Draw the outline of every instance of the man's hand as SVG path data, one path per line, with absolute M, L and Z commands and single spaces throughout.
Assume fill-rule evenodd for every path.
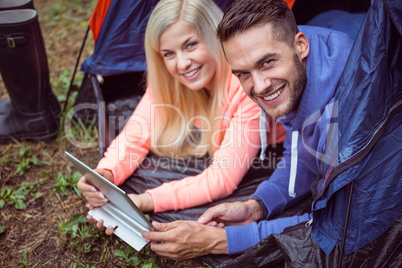
M 83 194 L 92 207 L 96 207 L 101 206 L 107 203 L 108 201 L 107 199 L 102 192 L 98 191 L 95 187 L 88 182 L 87 177 L 86 179 L 87 174 L 86 174 L 82 177 L 81 177 L 77 184 L 77 187 L 83 191 Z M 96 172 L 108 180 L 113 183 L 114 181 L 113 175 L 110 171 L 102 169 L 95 169 L 94 171 Z
M 248 201 L 242 202 L 226 203 L 220 204 L 209 209 L 198 219 L 198 222 L 206 225 L 213 226 L 222 227 L 232 225 L 244 225 L 260 220 L 262 216 L 262 211 L 260 206 L 256 200 L 250 199 Z
M 152 211 L 154 210 L 154 206 L 153 202 L 152 197 L 151 195 L 147 193 L 142 193 L 144 194 L 128 194 L 128 195 L 130 198 L 142 212 L 147 212 Z
M 151 241 L 150 248 L 159 255 L 169 257 L 175 260 L 184 260 L 208 254 L 228 254 L 226 232 L 224 228 L 219 228 L 207 226 L 193 221 L 176 221 L 169 223 L 163 223 L 153 222 L 152 224 L 158 232 L 142 232 L 143 237 Z

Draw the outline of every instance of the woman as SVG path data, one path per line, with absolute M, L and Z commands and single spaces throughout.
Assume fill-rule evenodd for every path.
M 149 19 L 145 36 L 145 45 L 147 64 L 147 91 L 123 130 L 111 144 L 95 170 L 116 185 L 121 185 L 140 165 L 149 152 L 171 158 L 181 158 L 211 156 L 214 161 L 202 172 L 194 176 L 188 176 L 180 180 L 173 180 L 140 194 L 128 194 L 140 210 L 158 212 L 182 209 L 198 206 L 231 195 L 245 175 L 258 151 L 260 142 L 258 121 L 260 112 L 258 107 L 243 91 L 237 78 L 232 75 L 230 69 L 215 33 L 216 28 L 223 13 L 212 0 L 162 0 L 156 6 Z M 88 184 L 84 175 L 77 184 L 88 201 L 88 208 L 104 205 L 107 201 L 104 195 Z M 268 143 L 283 142 L 284 132 L 282 128 L 273 128 L 277 130 L 272 137 L 279 137 L 272 140 L 268 134 Z

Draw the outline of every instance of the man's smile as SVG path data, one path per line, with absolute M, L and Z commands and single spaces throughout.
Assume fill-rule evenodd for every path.
M 270 104 L 271 104 L 277 101 L 283 92 L 285 88 L 285 84 L 278 89 L 276 90 L 272 93 L 266 96 L 259 97 L 263 99 L 265 103 Z

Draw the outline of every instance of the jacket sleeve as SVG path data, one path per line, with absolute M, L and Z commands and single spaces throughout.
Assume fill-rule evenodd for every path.
M 297 174 L 295 182 L 295 189 L 296 197 L 289 196 L 289 186 L 291 163 L 291 135 L 287 133 L 284 145 L 284 151 L 283 156 L 270 178 L 262 182 L 258 187 L 256 191 L 252 196 L 255 196 L 261 199 L 266 207 L 268 213 L 266 219 L 267 219 L 282 212 L 287 208 L 295 204 L 304 198 L 310 191 L 310 187 L 315 178 L 315 174 L 303 161 L 300 157 L 298 158 L 297 169 Z
M 231 226 L 225 227 L 227 239 L 228 247 L 228 253 L 233 254 L 249 248 L 255 245 L 266 237 L 272 234 L 278 234 L 283 232 L 286 227 L 292 226 L 297 224 L 301 222 L 307 221 L 311 219 L 311 214 L 306 213 L 300 216 L 296 216 L 285 218 L 281 218 L 273 220 L 265 220 L 258 223 L 254 222 L 250 224 L 242 226 Z
M 149 92 L 149 90 L 147 90 L 123 129 L 121 132 L 112 142 L 105 153 L 104 157 L 99 161 L 97 168 L 105 169 L 111 171 L 114 177 L 114 185 L 120 185 L 132 174 L 148 153 L 150 149 L 150 128 L 152 104 Z
M 214 152 L 212 164 L 201 173 L 195 176 L 190 176 L 180 180 L 165 183 L 158 187 L 147 191 L 151 194 L 154 204 L 154 211 L 157 212 L 182 209 L 192 207 L 210 202 L 228 196 L 236 190 L 238 185 L 249 168 L 252 160 L 256 155 L 260 146 L 260 139 L 258 127 L 259 117 L 260 111 L 257 105 L 250 99 L 246 95 L 239 86 L 235 97 L 231 101 L 225 117 L 230 120 L 227 128 L 218 129 L 217 131 L 224 132 L 224 137 L 220 147 Z

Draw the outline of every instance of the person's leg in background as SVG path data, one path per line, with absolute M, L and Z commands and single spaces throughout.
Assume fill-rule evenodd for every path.
M 8 10 L 0 11 L 0 72 L 4 84 L 10 98 L 0 103 L 2 107 L 0 115 L 0 143 L 7 143 L 12 142 L 11 137 L 20 140 L 49 141 L 56 138 L 58 131 L 58 116 L 61 111 L 60 106 L 50 87 L 48 66 L 46 52 L 39 24 L 37 12 L 33 9 L 10 9 Z

